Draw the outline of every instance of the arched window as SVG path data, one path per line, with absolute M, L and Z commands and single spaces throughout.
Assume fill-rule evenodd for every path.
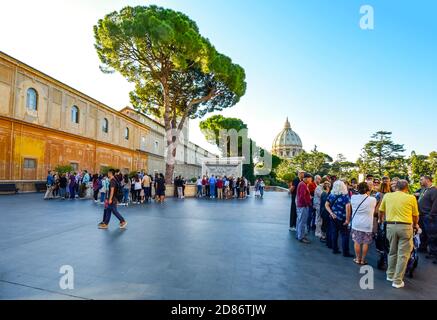
M 38 105 L 38 94 L 36 90 L 32 88 L 29 88 L 27 91 L 26 107 L 31 110 L 35 110 L 36 112 Z
M 72 106 L 71 111 L 71 121 L 74 123 L 78 124 L 79 122 L 79 109 L 76 105 Z
M 130 131 L 129 133 L 129 128 L 126 127 L 125 130 L 124 134 L 125 140 L 129 140 L 129 135 Z
M 102 122 L 102 130 L 103 132 L 108 133 L 109 129 L 109 124 L 107 119 L 105 117 Z

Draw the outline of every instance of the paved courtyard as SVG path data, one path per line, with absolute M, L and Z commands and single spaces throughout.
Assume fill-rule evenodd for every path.
M 285 193 L 267 193 L 264 200 L 249 199 L 222 202 L 191 199 L 181 201 L 170 199 L 163 205 L 153 204 L 119 209 L 129 222 L 127 230 L 118 230 L 116 218 L 108 230 L 97 230 L 102 214 L 102 207 L 87 200 L 65 201 L 42 201 L 42 194 L 27 194 L 12 196 L 0 196 L 1 227 L 0 240 L 0 299 L 265 299 L 437 299 L 437 268 L 423 257 L 413 280 L 408 279 L 404 290 L 394 290 L 385 279 L 385 274 L 375 269 L 375 290 L 363 290 L 359 288 L 360 269 L 349 259 L 334 255 L 318 241 L 306 246 L 294 240 L 294 234 L 288 231 L 289 199 Z M 74 267 L 74 290 L 61 290 L 59 284 L 61 276 L 59 270 L 64 264 Z M 373 251 L 368 261 L 372 265 L 376 264 L 376 255 Z

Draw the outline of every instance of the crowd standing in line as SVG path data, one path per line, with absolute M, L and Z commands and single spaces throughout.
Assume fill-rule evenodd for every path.
M 384 246 L 387 241 L 386 258 L 387 280 L 391 282 L 394 288 L 401 288 L 405 286 L 404 277 L 406 273 L 413 266 L 411 262 L 419 248 L 416 248 L 416 243 L 422 243 L 422 248 L 428 252 L 427 258 L 432 259 L 434 264 L 437 264 L 437 189 L 433 184 L 432 178 L 428 176 L 421 177 L 421 188 L 414 195 L 410 194 L 408 181 L 397 178 L 384 177 L 380 179 L 369 174 L 363 182 L 358 184 L 356 178 L 349 182 L 338 179 L 334 176 L 319 177 L 300 171 L 290 185 L 291 202 L 289 231 L 296 232 L 296 239 L 305 244 L 310 244 L 309 233 L 313 231 L 316 238 L 320 239 L 335 254 L 341 254 L 347 258 L 354 258 L 353 262 L 359 265 L 368 265 L 367 254 L 372 243 L 379 239 L 377 246 L 380 256 L 380 260 L 384 258 Z M 353 256 L 350 249 L 350 238 L 353 242 Z M 341 251 L 339 247 L 339 236 L 341 240 Z M 418 238 L 422 241 L 413 241 Z

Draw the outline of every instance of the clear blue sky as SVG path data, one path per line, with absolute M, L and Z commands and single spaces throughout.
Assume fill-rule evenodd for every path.
M 341 152 L 351 160 L 356 160 L 362 147 L 371 134 L 381 129 L 393 131 L 394 141 L 405 144 L 409 154 L 413 150 L 425 154 L 437 149 L 437 0 L 329 0 L 271 0 L 267 1 L 247 0 L 206 0 L 118 1 L 113 0 L 75 1 L 16 1 L 3 4 L 0 17 L 0 50 L 5 52 L 61 80 L 117 109 L 129 104 L 128 94 L 130 87 L 121 76 L 101 74 L 98 68 L 99 63 L 93 47 L 92 26 L 108 12 L 121 9 L 125 5 L 149 4 L 153 3 L 184 12 L 198 23 L 201 33 L 210 39 L 219 51 L 226 54 L 246 69 L 248 86 L 247 94 L 238 105 L 224 112 L 225 116 L 239 117 L 248 124 L 250 136 L 261 145 L 269 149 L 274 136 L 280 131 L 287 115 L 294 130 L 300 135 L 307 151 L 315 146 L 333 156 Z M 360 7 L 366 4 L 372 5 L 375 11 L 375 29 L 370 32 L 359 29 Z M 202 146 L 207 146 L 197 128 L 198 122 L 192 122 L 191 139 Z

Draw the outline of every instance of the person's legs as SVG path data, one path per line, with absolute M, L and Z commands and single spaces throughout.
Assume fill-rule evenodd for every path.
M 331 225 L 331 232 L 332 248 L 334 253 L 339 253 L 338 242 L 339 227 L 338 229 L 339 222 L 337 219 L 333 219 Z
M 120 222 L 120 223 L 125 221 L 125 220 L 122 216 L 118 211 L 117 209 L 117 205 L 114 203 L 110 205 L 107 207 L 111 210 L 109 211 L 112 212 Z
M 69 188 L 70 190 L 70 199 L 75 199 L 75 190 L 74 186 Z
M 350 256 L 350 251 L 349 242 L 350 234 L 349 229 L 347 225 L 345 226 L 342 224 L 344 223 L 343 221 L 341 222 L 340 231 L 341 235 L 342 243 L 343 256 Z
M 433 215 L 426 215 L 424 216 L 423 217 L 423 224 L 426 230 L 427 236 L 427 243 L 428 251 L 429 255 L 433 257 L 433 258 L 437 258 L 437 216 Z
M 419 227 L 421 228 L 422 232 L 420 236 L 420 241 L 419 252 L 427 253 L 428 251 L 428 239 L 426 221 L 425 222 L 426 217 L 424 215 L 420 215 L 419 218 Z
M 146 201 L 149 202 L 151 198 L 151 189 L 150 187 L 146 187 L 145 189 L 146 193 Z
M 332 233 L 333 227 L 332 225 L 334 222 L 331 217 L 329 217 L 327 218 L 326 227 L 326 244 L 329 249 L 332 249 Z
M 297 213 L 296 202 L 296 196 L 294 195 L 292 195 L 291 200 L 290 217 L 290 228 L 296 228 Z
M 368 244 L 363 244 L 362 248 L 362 252 L 361 263 L 365 264 L 364 263 L 366 262 L 365 258 L 366 258 L 368 252 L 369 246 Z
M 110 209 L 109 208 L 109 207 L 104 209 L 103 219 L 103 223 L 107 225 L 109 225 L 110 220 L 111 218 L 111 214 L 112 214 Z
M 303 209 L 305 208 L 301 208 L 297 207 L 297 213 L 296 230 L 297 234 L 296 235 L 297 240 L 302 240 L 303 238 L 303 230 L 304 226 L 301 226 L 304 224 L 303 217 Z
M 320 214 L 320 207 L 315 209 L 315 224 L 316 228 L 315 232 L 315 236 L 321 238 L 322 236 L 322 229 L 321 231 L 322 225 L 322 220 Z
M 129 202 L 129 189 L 123 189 L 123 202 L 126 204 L 130 203 Z
M 414 246 L 413 241 L 413 228 L 408 225 L 397 225 L 397 231 L 399 239 L 398 243 L 397 262 L 394 277 L 393 275 L 394 284 L 401 284 L 404 278 L 409 259 Z
M 396 268 L 398 256 L 398 237 L 396 227 L 396 225 L 387 225 L 387 237 L 389 241 L 390 245 L 390 247 L 388 257 L 388 264 L 386 273 L 388 278 L 393 279 L 396 271 Z
M 356 260 L 354 260 L 358 263 L 360 263 L 362 259 L 361 250 L 361 246 L 358 242 L 354 242 L 354 248 Z M 364 256 L 364 253 L 363 254 Z

